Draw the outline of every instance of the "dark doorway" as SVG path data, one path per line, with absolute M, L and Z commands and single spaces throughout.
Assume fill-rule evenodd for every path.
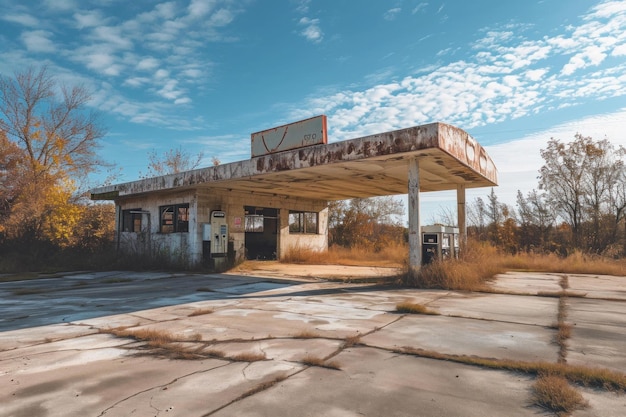
M 278 213 L 278 209 L 249 206 L 244 206 L 245 216 L 245 239 L 246 259 L 271 260 L 277 259 L 277 253 Z

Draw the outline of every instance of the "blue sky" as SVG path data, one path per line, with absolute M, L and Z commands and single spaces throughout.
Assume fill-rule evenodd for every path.
M 525 192 L 537 186 L 537 171 L 542 163 L 538 152 L 552 136 L 569 142 L 576 132 L 626 146 L 626 1 L 556 0 L 504 1 L 500 0 L 394 0 L 176 0 L 172 1 L 64 0 L 22 1 L 0 0 L 0 74 L 11 75 L 30 66 L 47 65 L 54 76 L 68 84 L 83 84 L 93 92 L 93 107 L 100 111 L 107 130 L 100 156 L 121 168 L 120 181 L 131 181 L 147 170 L 147 154 L 181 147 L 193 154 L 203 151 L 206 166 L 214 156 L 224 163 L 250 158 L 250 133 L 320 114 L 327 114 L 330 142 L 438 121 L 449 123 L 469 131 L 489 152 L 500 172 L 500 199 L 513 205 L 517 188 Z M 423 199 L 425 205 L 447 204 L 450 195 L 440 193 Z M 490 190 L 483 190 L 469 196 L 485 195 Z

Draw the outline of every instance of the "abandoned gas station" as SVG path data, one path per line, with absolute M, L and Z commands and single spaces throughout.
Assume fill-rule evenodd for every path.
M 389 195 L 408 194 L 409 244 L 409 264 L 411 273 L 419 270 L 423 258 L 420 216 L 420 192 L 456 190 L 458 221 L 461 243 L 465 235 L 465 192 L 468 188 L 497 186 L 497 173 L 495 165 L 484 149 L 465 130 L 443 123 L 432 123 L 328 144 L 325 115 L 251 134 L 251 159 L 92 189 L 92 200 L 114 200 L 116 207 L 116 241 L 120 249 L 132 253 L 147 251 L 164 256 L 177 257 L 191 267 L 208 261 L 214 265 L 246 259 L 280 259 L 290 248 L 297 247 L 320 251 L 328 249 L 328 201 Z

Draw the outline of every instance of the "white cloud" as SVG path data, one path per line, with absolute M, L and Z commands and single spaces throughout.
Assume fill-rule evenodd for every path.
M 102 15 L 102 13 L 98 10 L 93 10 L 91 11 L 74 13 L 73 17 L 76 21 L 76 24 L 79 29 L 94 27 L 101 25 L 108 20 Z
M 159 66 L 159 60 L 153 57 L 145 57 L 147 58 L 143 58 L 137 63 L 136 68 L 139 70 L 145 71 L 149 71 L 153 70 Z
M 312 42 L 317 43 L 321 42 L 323 38 L 323 33 L 319 25 L 319 19 L 311 19 L 307 17 L 304 17 L 299 20 L 298 24 L 306 27 L 299 33 L 303 36 L 308 40 Z
M 613 49 L 613 50 L 611 54 L 613 56 L 626 56 L 626 44 L 622 44 L 617 46 Z
M 188 7 L 189 15 L 195 17 L 193 18 L 198 18 L 203 17 L 210 13 L 211 10 L 215 7 L 216 1 L 210 0 L 192 0 Z
M 50 38 L 53 36 L 52 32 L 42 30 L 23 32 L 21 36 L 22 40 L 29 51 L 34 52 L 40 52 L 49 53 L 54 52 L 56 48 L 54 44 Z
M 424 11 L 428 5 L 428 3 L 426 2 L 422 2 L 421 4 L 420 2 L 417 6 L 413 8 L 412 13 L 413 14 L 415 14 L 421 11 Z
M 383 16 L 384 19 L 390 21 L 394 20 L 401 11 L 401 8 L 397 7 L 395 8 L 393 8 L 386 11 Z
M 208 21 L 209 26 L 214 27 L 219 27 L 226 26 L 234 20 L 234 15 L 230 10 L 226 9 L 219 9 L 213 14 L 211 16 Z
M 35 27 L 39 26 L 39 20 L 31 15 L 24 13 L 8 13 L 3 15 L 0 19 L 10 22 L 15 23 L 22 24 L 20 25 L 31 27 Z
M 311 98 L 294 115 L 309 116 L 323 112 L 329 116 L 329 133 L 332 141 L 373 133 L 368 129 L 375 125 L 395 129 L 431 121 L 441 121 L 458 125 L 468 129 L 519 118 L 540 112 L 575 105 L 583 100 L 603 100 L 610 97 L 626 97 L 626 63 L 614 63 L 602 70 L 590 71 L 600 64 L 606 63 L 610 45 L 615 45 L 617 37 L 626 31 L 626 16 L 612 16 L 598 26 L 597 21 L 586 19 L 579 26 L 566 29 L 570 35 L 557 34 L 552 37 L 545 36 L 537 40 L 529 40 L 523 37 L 528 25 L 515 25 L 521 32 L 513 32 L 510 24 L 503 30 L 486 30 L 484 38 L 474 43 L 475 55 L 446 65 L 437 66 L 404 78 L 398 83 L 384 82 L 392 78 L 393 73 L 385 71 L 383 77 L 367 79 L 372 87 L 364 91 L 345 90 L 331 95 Z M 560 60 L 566 60 L 563 68 L 551 66 Z M 620 30 L 607 31 L 598 29 L 609 26 Z M 621 49 L 614 50 L 613 54 L 621 54 Z

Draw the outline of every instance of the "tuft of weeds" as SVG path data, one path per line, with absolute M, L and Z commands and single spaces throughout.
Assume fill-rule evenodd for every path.
M 189 317 L 193 317 L 203 315 L 211 314 L 215 311 L 213 309 L 209 308 L 204 308 L 202 309 L 197 309 L 192 312 L 187 316 Z
M 354 336 L 349 336 L 345 338 L 342 348 L 348 348 L 353 347 L 359 344 L 360 342 L 361 336 L 362 335 L 358 334 Z
M 242 399 L 253 395 L 266 390 L 279 383 L 287 379 L 289 375 L 281 375 L 269 381 L 264 382 L 249 390 L 245 392 L 239 397 L 234 401 L 238 401 Z
M 336 370 L 340 370 L 340 365 L 336 362 L 332 361 L 328 362 L 324 359 L 310 355 L 306 355 L 300 362 L 308 366 L 312 366 L 319 367 Z
M 432 310 L 421 304 L 408 302 L 404 302 L 396 304 L 396 312 L 400 313 L 409 314 L 418 314 L 435 315 L 439 315 L 439 313 L 433 310 Z
M 533 386 L 533 400 L 535 404 L 540 406 L 555 413 L 559 416 L 565 416 L 575 411 L 588 407 L 588 403 L 576 389 L 572 387 L 564 377 L 553 375 L 541 375 L 536 381 Z
M 196 359 L 204 357 L 201 353 L 204 347 L 200 346 L 189 345 L 190 342 L 198 342 L 202 340 L 202 336 L 198 332 L 188 337 L 182 337 L 175 335 L 170 332 L 156 329 L 134 329 L 126 327 L 119 327 L 117 328 L 101 329 L 100 333 L 110 334 L 118 337 L 129 338 L 146 343 L 147 347 L 171 359 Z
M 302 331 L 292 336 L 295 339 L 312 339 L 324 337 L 319 334 L 315 332 L 313 332 L 309 330 L 302 330 Z

